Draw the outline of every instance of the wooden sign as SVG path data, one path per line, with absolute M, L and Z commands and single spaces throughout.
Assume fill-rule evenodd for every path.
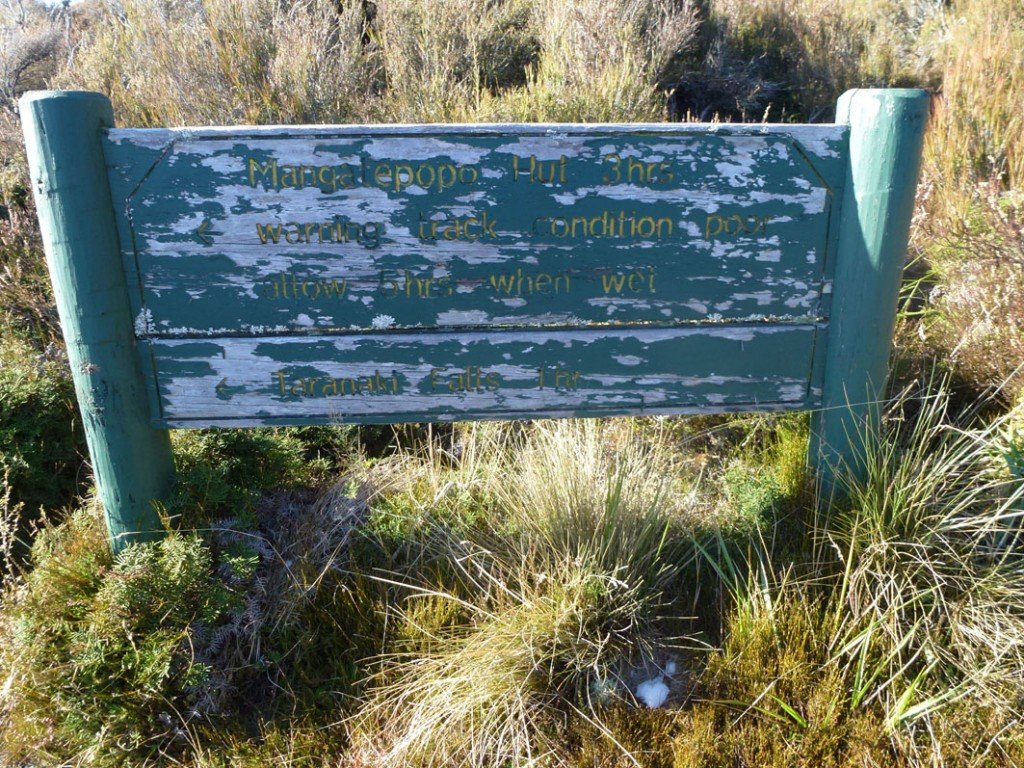
M 101 95 L 63 92 L 30 94 L 21 102 L 48 255 L 83 408 L 101 417 L 89 445 L 139 465 L 116 445 L 128 439 L 151 446 L 139 469 L 96 467 L 101 491 L 117 476 L 169 463 L 165 428 L 653 414 L 760 409 L 827 409 L 871 399 L 884 379 L 927 105 L 920 91 L 857 91 L 845 96 L 835 125 L 572 125 L 287 127 L 150 130 L 112 128 L 109 104 Z M 112 532 L 147 530 L 145 508 L 170 482 L 164 469 L 157 487 L 126 484 L 135 508 Z M 834 439 L 866 412 L 859 407 L 852 417 L 818 418 L 819 456 L 845 457 L 848 440 Z M 129 436 L 111 436 L 111 402 L 118 415 L 130 399 Z
M 695 129 L 687 126 L 515 126 L 511 127 L 341 128 L 176 131 L 114 130 L 107 135 L 105 149 L 136 330 L 151 378 L 155 423 L 166 426 L 495 418 L 814 406 L 822 393 L 811 352 L 828 312 L 830 249 L 837 233 L 832 213 L 845 185 L 845 126 Z

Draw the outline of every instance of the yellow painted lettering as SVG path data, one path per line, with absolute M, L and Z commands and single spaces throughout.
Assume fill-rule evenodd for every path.
M 279 242 L 282 230 L 281 225 L 265 224 L 267 225 L 256 224 L 257 232 L 261 244 L 267 244 L 269 241 L 275 244 Z
M 395 165 L 393 174 L 394 192 L 400 192 L 409 186 L 413 184 L 415 178 L 411 166 L 405 164 Z
M 437 173 L 437 190 L 442 191 L 453 188 L 458 178 L 458 173 L 456 167 L 452 164 L 446 164 L 439 167 Z
M 284 166 L 285 170 L 280 174 L 280 186 L 283 188 L 296 188 L 301 185 L 301 180 L 298 174 L 295 166 Z
M 604 293 L 608 294 L 613 291 L 616 293 L 621 293 L 623 289 L 626 279 L 624 275 L 618 273 L 613 275 L 601 274 L 601 280 Z
M 416 176 L 416 184 L 424 190 L 429 190 L 433 185 L 437 175 L 433 165 L 423 164 L 417 169 Z M 425 176 L 425 172 L 429 174 Z
M 254 158 L 248 157 L 248 173 L 250 186 L 257 187 L 257 173 L 265 189 L 276 189 L 278 184 L 277 162 L 276 159 L 272 159 L 266 163 L 261 163 Z
M 705 239 L 710 239 L 717 236 L 723 231 L 724 225 L 724 221 L 720 215 L 716 214 L 709 214 L 706 220 L 705 235 Z
M 606 175 L 603 176 L 603 182 L 606 184 L 616 184 L 620 183 L 622 179 L 621 164 L 621 157 L 615 153 L 604 155 L 603 161 L 610 164 L 612 176 Z

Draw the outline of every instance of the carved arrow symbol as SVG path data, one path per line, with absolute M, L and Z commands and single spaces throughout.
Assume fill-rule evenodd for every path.
M 215 391 L 219 399 L 220 398 L 224 398 L 229 396 L 224 392 L 227 388 L 227 378 L 225 377 L 215 386 Z
M 211 224 L 210 219 L 204 219 L 197 229 L 196 236 L 202 243 L 209 245 L 213 243 L 213 239 L 211 235 L 207 233 Z

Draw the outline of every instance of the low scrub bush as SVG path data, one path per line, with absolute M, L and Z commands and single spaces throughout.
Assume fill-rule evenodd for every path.
M 330 465 L 330 460 L 324 456 L 307 460 L 305 444 L 290 431 L 269 429 L 237 430 L 211 430 L 176 431 L 173 442 L 178 479 L 176 496 L 171 503 L 172 514 L 183 512 L 190 516 L 185 525 L 193 525 L 223 517 L 235 517 L 244 525 L 252 525 L 256 503 L 263 491 L 304 484 L 311 485 L 321 479 Z
M 1019 150 L 1024 138 L 1024 121 L 1012 105 L 1020 102 L 1024 87 L 1024 62 L 1019 53 L 1024 45 L 1024 25 L 1019 4 L 1006 0 L 960 0 L 946 13 L 935 56 L 943 71 L 941 98 L 937 100 L 925 144 L 924 167 L 912 242 L 928 269 L 917 304 L 925 311 L 920 322 L 904 336 L 906 353 L 939 359 L 975 394 L 1000 391 L 1004 405 L 1014 402 L 1021 390 L 1022 320 L 1019 297 L 1024 281 L 1024 226 L 1022 222 L 1021 190 L 1024 183 L 1024 158 Z
M 83 464 L 85 456 L 84 434 L 80 423 L 71 382 L 63 360 L 49 358 L 36 352 L 28 345 L 12 339 L 0 349 L 0 496 L 6 497 L 11 507 L 22 506 L 25 517 L 16 525 L 23 533 L 28 522 L 38 518 L 41 506 L 55 513 L 68 505 L 84 490 L 87 477 Z
M 1024 316 L 1020 311 L 1024 297 L 1024 200 L 1018 192 L 1002 192 L 998 183 L 977 186 L 973 201 L 959 221 L 947 221 L 941 232 L 931 228 L 923 237 L 930 270 L 914 285 L 916 321 L 904 336 L 904 354 L 926 359 L 939 358 L 941 365 L 973 393 L 986 392 L 995 395 L 1004 406 L 1016 402 L 1024 387 Z
M 824 0 L 713 0 L 706 4 L 707 14 L 699 52 L 691 58 L 691 68 L 673 84 L 675 88 L 669 107 L 678 118 L 784 122 L 792 120 L 819 122 L 832 118 L 837 97 L 849 88 L 936 85 L 940 79 L 933 55 L 941 30 L 943 5 L 941 0 L 910 3 L 896 1 L 835 3 Z
M 215 0 L 191 4 L 129 1 L 105 8 L 85 26 L 70 62 L 55 79 L 58 86 L 96 89 L 111 96 L 119 120 L 128 125 L 401 121 L 414 122 L 660 119 L 664 111 L 658 86 L 674 79 L 697 31 L 696 3 L 667 0 L 616 0 L 612 4 L 586 0 L 518 0 L 445 2 L 426 0 L 332 3 L 309 0 L 286 4 L 261 0 L 241 4 Z
M 0 306 L 0 343 L 6 343 L 6 337 L 12 336 L 41 350 L 60 342 L 60 330 L 40 241 L 37 221 L 28 184 L 28 175 L 20 128 L 16 116 L 0 109 L 0 292 L 5 297 Z
M 272 0 L 253 0 L 242 3 L 215 0 L 193 3 L 130 1 L 107 5 L 84 31 L 84 40 L 56 81 L 58 86 L 86 88 L 108 94 L 120 123 L 132 126 L 338 122 L 367 120 L 376 70 L 366 59 L 363 40 L 366 21 L 362 2 L 336 4 L 311 0 L 283 4 Z
M 42 88 L 57 66 L 58 55 L 64 47 L 63 22 L 69 13 L 68 9 L 48 9 L 42 4 L 22 0 L 18 2 L 6 2 L 0 6 L 0 110 L 11 110 L 17 97 L 23 92 L 31 88 Z
M 297 762 L 342 758 L 350 765 L 488 765 L 534 761 L 556 765 L 770 766 L 868 764 L 919 767 L 941 753 L 950 765 L 1013 766 L 1024 748 L 1015 702 L 1024 698 L 1024 612 L 1021 608 L 1021 429 L 1017 413 L 986 424 L 953 413 L 948 395 L 934 392 L 894 404 L 869 455 L 867 482 L 850 482 L 845 505 L 819 506 L 795 457 L 806 444 L 806 421 L 785 419 L 779 434 L 749 424 L 715 461 L 743 477 L 730 480 L 692 466 L 657 422 L 614 421 L 462 426 L 410 450 L 362 463 L 316 503 L 301 493 L 265 495 L 249 525 L 209 523 L 202 539 L 186 532 L 111 559 L 95 517 L 80 516 L 38 539 L 33 570 L 8 594 L 4 628 L 8 753 L 53 762 L 73 755 L 138 761 L 157 750 L 195 766 L 265 760 L 292 745 Z M 670 686 L 668 709 L 650 711 L 636 698 L 637 684 L 653 675 Z M 126 692 L 101 681 L 110 664 L 133 686 Z M 241 722 L 268 734 L 263 746 L 241 731 Z M 761 460 L 763 479 L 746 469 Z M 712 525 L 699 511 L 716 510 Z
M 33 567 L 21 584 L 6 596 L 2 628 L 4 640 L 0 661 L 5 682 L 3 751 L 7 758 L 45 764 L 62 763 L 70 759 L 94 765 L 114 765 L 140 760 L 164 750 L 181 751 L 184 724 L 199 714 L 211 670 L 195 660 L 194 636 L 198 625 L 217 626 L 238 599 L 214 573 L 211 552 L 198 537 L 173 535 L 156 544 L 133 545 L 111 558 L 95 509 L 78 513 L 64 526 L 43 533 L 33 549 Z

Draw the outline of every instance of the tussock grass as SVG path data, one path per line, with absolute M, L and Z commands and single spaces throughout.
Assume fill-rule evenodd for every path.
M 1021 534 L 1021 504 L 1024 488 L 1005 460 L 1018 454 L 1019 416 L 1013 413 L 979 426 L 976 415 L 955 413 L 947 390 L 933 383 L 929 390 L 895 401 L 878 438 L 869 442 L 867 480 L 848 480 L 846 505 L 822 508 L 809 518 L 806 539 L 816 544 L 804 563 L 779 554 L 774 541 L 755 536 L 746 549 L 722 543 L 700 550 L 731 593 L 720 652 L 710 657 L 693 710 L 683 716 L 692 726 L 674 739 L 676 758 L 681 765 L 731 765 L 739 759 L 762 765 L 926 765 L 938 755 L 949 765 L 1015 765 L 1022 752 L 1021 703 L 1024 690 Z M 975 718 L 970 732 L 990 734 L 980 741 L 961 736 L 954 725 Z
M 365 737 L 356 749 L 363 758 L 376 765 L 493 765 L 508 761 L 522 765 L 551 755 L 557 748 L 545 731 L 561 705 L 583 701 L 601 684 L 616 653 L 634 653 L 632 630 L 646 607 L 635 591 L 614 575 L 595 573 L 591 563 L 566 561 L 558 572 L 517 592 L 495 583 L 508 605 L 493 612 L 475 614 L 472 628 L 440 633 L 413 658 L 392 660 L 358 720 L 363 729 L 372 728 L 380 745 Z
M 431 615 L 447 600 L 455 609 L 442 625 L 418 627 L 420 639 L 411 650 L 383 656 L 366 705 L 353 722 L 358 754 L 375 765 L 483 765 L 540 760 L 559 751 L 550 730 L 570 712 L 603 731 L 596 708 L 615 699 L 632 700 L 627 674 L 633 666 L 647 663 L 681 638 L 672 635 L 685 620 L 675 609 L 683 592 L 682 575 L 691 571 L 696 557 L 680 510 L 686 502 L 672 493 L 672 462 L 664 444 L 641 442 L 630 422 L 542 422 L 526 432 L 490 427 L 472 429 L 462 447 L 473 482 L 495 485 L 486 496 L 496 500 L 491 520 L 454 538 L 436 518 L 420 522 L 436 528 L 425 536 L 424 550 L 452 562 L 455 587 L 404 580 L 409 574 L 394 573 L 379 577 L 392 584 L 404 583 L 410 608 L 400 611 L 404 624 L 419 625 L 421 600 L 429 601 Z M 467 446 L 483 435 L 488 456 L 504 455 L 505 477 L 476 472 L 478 449 Z M 447 482 L 461 475 L 457 468 Z
M 599 765 L 620 765 L 927 765 L 939 755 L 951 765 L 1014 765 L 1024 745 L 1018 702 L 1022 701 L 1020 503 L 1024 491 L 1005 460 L 1019 455 L 1019 415 L 979 424 L 977 414 L 956 414 L 946 389 L 932 387 L 893 403 L 879 440 L 871 444 L 868 481 L 850 484 L 845 506 L 819 509 L 794 454 L 807 437 L 798 424 L 766 450 L 774 498 L 806 525 L 801 549 L 798 522 L 781 520 L 782 507 L 750 527 L 730 527 L 725 535 L 689 527 L 680 500 L 643 471 L 660 466 L 659 478 L 678 477 L 679 468 L 665 444 L 632 465 L 628 435 L 598 424 L 563 423 L 512 435 L 512 477 L 531 479 L 494 492 L 493 521 L 504 511 L 507 531 L 462 529 L 458 539 L 436 530 L 424 535 L 428 547 L 442 547 L 456 564 L 457 589 L 396 574 L 383 576 L 407 605 L 396 613 L 413 642 L 381 658 L 367 701 L 352 723 L 357 759 L 384 765 L 489 765 L 501 760 L 575 766 L 579 748 Z M 673 645 L 693 644 L 702 621 L 706 637 L 720 637 L 720 651 L 684 655 L 693 692 L 668 719 L 621 713 L 632 701 L 627 670 Z M 665 602 L 698 573 L 703 611 L 717 605 L 724 625 L 717 631 L 714 610 L 687 621 L 689 598 Z M 590 605 L 579 597 L 603 584 L 618 586 Z M 619 635 L 603 623 L 617 616 L 631 631 Z M 727 494 L 713 504 L 747 504 Z M 698 493 L 716 494 L 717 482 L 706 482 Z M 473 483 L 488 483 L 476 464 Z M 635 728 L 649 735 L 638 745 Z
M 893 725 L 927 711 L 925 704 L 966 695 L 988 704 L 1003 700 L 1010 689 L 1015 700 L 1024 692 L 1024 607 L 1019 598 L 1024 587 L 1024 561 L 1021 556 L 1023 486 L 1009 470 L 1002 454 L 1015 445 L 1018 414 L 1012 413 L 980 428 L 966 428 L 950 418 L 948 394 L 940 390 L 924 398 L 913 420 L 892 419 L 888 435 L 869 449 L 867 480 L 850 486 L 850 509 L 826 521 L 822 534 L 840 550 L 844 565 L 842 622 L 852 635 L 841 650 L 859 659 L 875 652 L 885 659 L 884 680 L 899 680 L 921 692 L 913 709 L 903 697 L 907 687 L 888 697 L 888 722 Z

